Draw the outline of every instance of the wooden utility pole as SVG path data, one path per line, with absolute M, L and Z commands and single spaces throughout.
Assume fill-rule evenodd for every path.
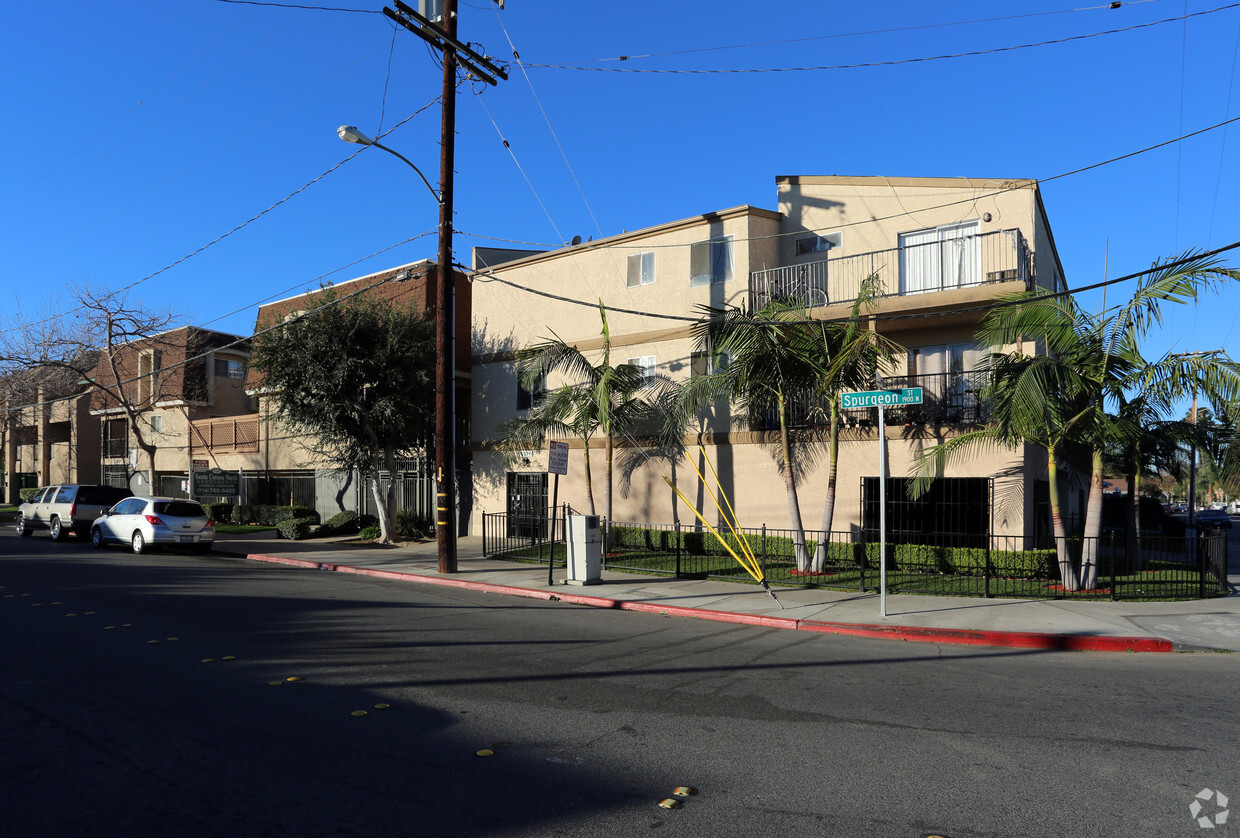
M 424 39 L 443 54 L 439 244 L 436 298 L 436 363 L 435 454 L 437 477 L 437 520 L 438 572 L 454 574 L 457 570 L 456 430 L 455 395 L 456 331 L 454 273 L 452 254 L 452 237 L 456 74 L 458 63 L 474 76 L 493 85 L 497 84 L 496 77 L 507 80 L 505 71 L 457 40 L 457 0 L 444 0 L 442 17 L 438 22 L 430 20 L 399 0 L 395 0 L 396 10 L 384 7 L 384 14 L 406 29 Z

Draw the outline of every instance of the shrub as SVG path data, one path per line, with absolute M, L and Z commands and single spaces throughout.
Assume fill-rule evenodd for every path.
M 203 503 L 202 505 L 209 516 L 218 522 L 227 522 L 232 521 L 234 509 L 233 505 L 229 503 Z
M 407 509 L 398 509 L 395 514 L 393 525 L 396 537 L 401 539 L 418 538 L 423 536 L 430 532 L 432 528 L 430 520 Z
M 364 540 L 378 540 L 381 536 L 381 531 L 378 525 L 374 525 L 372 524 L 360 530 L 359 537 Z
M 1006 578 L 1017 578 L 1055 580 L 1059 578 L 1057 553 L 1052 549 L 1032 550 L 990 550 L 990 575 Z M 945 562 L 953 573 L 970 576 L 981 576 L 985 573 L 986 548 L 946 548 Z
M 308 517 L 290 518 L 282 521 L 276 525 L 280 537 L 292 540 L 300 540 L 308 537 L 313 526 L 317 524 L 317 516 Z
M 359 520 L 361 516 L 354 510 L 345 510 L 331 517 L 320 526 L 318 533 L 321 537 L 341 535 L 357 532 L 360 528 Z

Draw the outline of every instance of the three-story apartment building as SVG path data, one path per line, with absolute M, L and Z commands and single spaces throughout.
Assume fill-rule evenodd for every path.
M 599 303 L 607 309 L 613 363 L 629 361 L 673 382 L 708 372 L 715 361 L 696 352 L 690 328 L 704 306 L 759 308 L 772 299 L 795 302 L 812 318 L 845 317 L 864 278 L 875 275 L 882 293 L 869 325 L 906 348 L 885 387 L 921 386 L 925 401 L 917 408 L 885 412 L 891 477 L 888 506 L 906 528 L 1031 536 L 1039 532 L 1046 500 L 1045 457 L 1027 449 L 993 452 L 954 465 L 929 493 L 914 502 L 902 491 L 915 459 L 923 449 L 986 419 L 986 407 L 974 368 L 985 349 L 975 342 L 974 331 L 989 307 L 1004 293 L 1029 289 L 1064 290 L 1064 277 L 1035 180 L 792 176 L 776 178 L 778 210 L 740 206 L 547 252 L 476 250 L 474 268 L 487 283 L 474 300 L 473 411 L 475 512 L 544 511 L 548 502 L 545 449 L 505 458 L 494 447 L 503 422 L 525 415 L 532 399 L 516 381 L 516 352 L 554 336 L 589 354 L 601 348 Z M 739 416 L 726 404 L 698 417 L 683 441 L 691 457 L 702 444 L 743 526 L 787 527 L 788 516 L 771 416 Z M 670 523 L 692 519 L 661 479 L 670 475 L 689 497 L 705 501 L 693 471 L 635 437 L 617 439 L 615 521 Z M 874 526 L 878 515 L 878 435 L 876 410 L 846 411 L 833 530 L 857 532 Z M 825 427 L 819 411 L 794 411 L 802 519 L 816 528 L 826 489 Z M 582 442 L 568 439 L 573 451 L 559 495 L 579 510 L 585 507 Z M 595 487 L 601 486 L 603 457 L 591 456 Z

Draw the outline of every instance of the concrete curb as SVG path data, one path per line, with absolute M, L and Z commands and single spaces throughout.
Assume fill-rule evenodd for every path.
M 548 591 L 464 580 L 257 554 L 225 553 L 250 560 L 310 569 L 346 573 L 390 580 L 437 585 L 602 608 L 640 612 L 782 629 L 808 631 L 903 641 L 1067 651 L 1152 652 L 1168 653 L 1175 651 L 1173 642 L 1162 638 L 1148 637 L 1018 632 L 846 623 L 773 617 L 590 596 L 581 594 Z

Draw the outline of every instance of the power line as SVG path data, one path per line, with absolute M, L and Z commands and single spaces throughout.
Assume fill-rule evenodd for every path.
M 1234 3 L 1213 9 L 1131 26 L 1067 37 L 1023 44 L 939 55 L 848 64 L 763 68 L 683 69 L 655 69 L 532 63 L 525 65 L 532 68 L 618 73 L 693 75 L 776 73 L 840 70 L 892 66 L 995 54 L 1080 41 L 1153 27 L 1240 7 L 1240 3 Z
M 218 2 L 247 5 L 295 9 L 365 14 L 383 14 L 377 10 L 331 7 L 284 3 L 268 2 L 260 2 L 260 0 L 215 0 Z

